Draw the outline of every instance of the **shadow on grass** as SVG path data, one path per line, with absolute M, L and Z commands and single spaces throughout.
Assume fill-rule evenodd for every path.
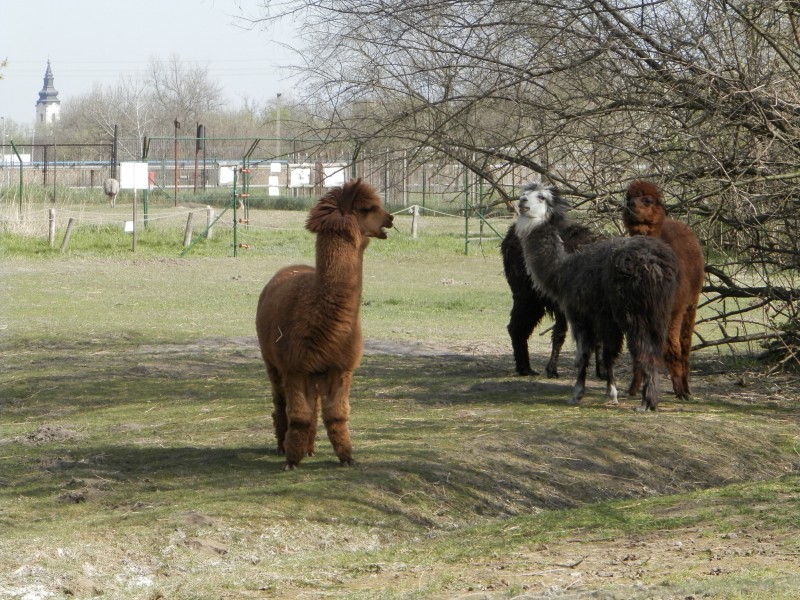
M 254 344 L 206 343 L 163 347 L 100 341 L 84 347 L 48 347 L 11 357 L 3 406 L 6 418 L 2 437 L 5 473 L 0 493 L 9 497 L 61 498 L 66 490 L 107 482 L 101 494 L 84 496 L 105 506 L 222 501 L 231 494 L 255 504 L 262 502 L 288 514 L 293 506 L 308 506 L 307 518 L 325 519 L 348 504 L 347 519 L 402 522 L 413 528 L 456 526 L 482 516 L 505 516 L 626 497 L 642 497 L 777 476 L 799 466 L 791 441 L 798 432 L 796 407 L 782 407 L 769 416 L 731 398 L 709 406 L 696 401 L 656 415 L 636 415 L 633 402 L 616 409 L 603 406 L 603 385 L 594 381 L 590 396 L 580 408 L 564 406 L 573 382 L 567 370 L 559 381 L 512 376 L 508 356 L 426 356 L 366 355 L 355 378 L 352 396 L 356 468 L 339 468 L 320 425 L 316 456 L 304 460 L 298 472 L 282 473 L 283 458 L 273 451 L 268 383 Z M 44 423 L 75 433 L 62 439 L 40 439 L 30 434 Z

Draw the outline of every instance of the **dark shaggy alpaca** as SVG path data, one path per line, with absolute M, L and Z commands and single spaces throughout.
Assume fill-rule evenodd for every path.
M 662 194 L 654 184 L 646 181 L 634 181 L 628 186 L 623 214 L 623 221 L 629 234 L 654 237 L 662 240 L 670 246 L 677 256 L 680 268 L 680 275 L 672 309 L 665 353 L 665 362 L 670 373 L 674 392 L 678 398 L 685 399 L 690 395 L 688 376 L 690 369 L 689 359 L 698 301 L 704 283 L 704 258 L 700 244 L 691 229 L 682 222 L 667 218 Z M 630 395 L 637 395 L 641 382 L 641 375 L 636 368 L 629 391 Z
M 528 341 L 534 329 L 546 314 L 555 320 L 551 337 L 551 354 L 545 369 L 548 378 L 558 378 L 558 360 L 566 335 L 568 327 L 566 316 L 552 300 L 535 287 L 526 269 L 522 246 L 515 230 L 515 225 L 511 225 L 501 245 L 505 276 L 512 293 L 512 305 L 509 322 L 507 328 L 511 340 L 517 374 L 523 375 L 538 375 L 531 367 L 528 346 Z M 562 237 L 566 251 L 572 253 L 581 246 L 600 239 L 584 226 L 574 223 L 565 227 Z M 599 377 L 604 378 L 599 353 L 597 353 L 596 370 Z
M 393 217 L 384 209 L 375 189 L 359 180 L 331 190 L 310 212 L 305 228 L 316 234 L 316 268 L 303 265 L 288 266 L 278 271 L 262 291 L 257 308 L 256 325 L 260 348 L 271 382 L 274 408 L 273 419 L 279 452 L 286 454 L 285 470 L 295 469 L 305 455 L 313 455 L 317 420 L 320 408 L 329 439 L 342 465 L 352 465 L 352 445 L 348 428 L 349 394 L 353 372 L 359 364 L 363 348 L 359 316 L 362 288 L 363 254 L 371 238 L 386 239 L 384 228 L 392 227 Z
M 525 185 L 519 202 L 520 216 L 516 224 L 516 233 L 521 241 L 528 270 L 536 286 L 561 306 L 567 317 L 577 345 L 576 365 L 578 373 L 570 404 L 577 404 L 585 394 L 585 378 L 591 351 L 599 340 L 603 349 L 603 361 L 607 374 L 607 400 L 612 403 L 617 403 L 617 392 L 613 369 L 625 337 L 634 363 L 640 367 L 644 375 L 641 410 L 655 410 L 658 403 L 658 372 L 662 364 L 663 347 L 678 276 L 678 262 L 672 250 L 662 241 L 649 237 L 619 238 L 601 241 L 584 246 L 571 255 L 566 251 L 561 232 L 570 223 L 566 215 L 567 206 L 552 189 L 538 184 Z

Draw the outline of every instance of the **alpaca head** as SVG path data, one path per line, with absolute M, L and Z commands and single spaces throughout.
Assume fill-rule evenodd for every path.
M 393 227 L 393 216 L 384 209 L 382 202 L 374 188 L 360 179 L 349 181 L 342 186 L 330 190 L 309 213 L 306 228 L 313 233 L 336 233 L 349 236 L 355 241 L 360 240 L 367 241 L 371 238 L 387 239 L 386 228 Z
M 530 183 L 523 186 L 518 204 L 519 216 L 516 226 L 517 231 L 523 234 L 528 231 L 549 222 L 556 223 L 566 219 L 567 204 L 561 197 L 557 188 L 537 183 Z
M 623 222 L 630 235 L 640 235 L 659 236 L 662 224 L 666 216 L 666 210 L 663 201 L 663 196 L 656 185 L 648 181 L 638 180 L 632 182 L 627 189 L 625 197 L 625 204 L 623 210 Z

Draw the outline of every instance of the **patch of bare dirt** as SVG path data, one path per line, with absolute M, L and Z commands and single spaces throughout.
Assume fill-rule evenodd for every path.
M 25 444 L 36 445 L 75 439 L 80 436 L 77 432 L 68 428 L 46 424 L 42 424 L 33 431 L 27 434 L 14 438 L 14 442 Z
M 690 528 L 679 532 L 596 540 L 579 537 L 563 542 L 538 546 L 533 551 L 485 561 L 475 565 L 475 581 L 464 592 L 482 592 L 484 598 L 506 597 L 508 589 L 519 588 L 525 593 L 517 598 L 574 598 L 692 600 L 703 598 L 725 598 L 725 592 L 715 592 L 716 588 L 731 590 L 726 578 L 734 579 L 745 571 L 754 572 L 774 570 L 797 574 L 800 564 L 795 539 L 787 534 L 777 536 L 752 530 L 745 530 L 720 534 L 701 529 Z
M 92 501 L 96 501 L 105 496 L 107 491 L 111 489 L 111 483 L 104 479 L 96 478 L 86 479 L 76 478 L 72 478 L 64 484 L 65 491 L 58 495 L 58 501 L 69 504 L 78 504 Z

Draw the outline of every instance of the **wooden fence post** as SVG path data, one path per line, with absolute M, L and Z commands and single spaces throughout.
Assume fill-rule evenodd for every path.
M 412 221 L 411 228 L 412 238 L 417 238 L 418 236 L 419 207 L 417 204 L 412 206 Z
M 214 222 L 215 216 L 215 210 L 210 206 L 206 206 L 207 225 L 207 229 L 206 238 L 211 240 L 213 233 L 212 226 Z
M 68 246 L 74 226 L 75 222 L 75 218 L 70 218 L 68 222 L 67 227 L 64 238 L 61 245 L 60 250 L 62 253 L 65 252 Z
M 189 212 L 186 225 L 184 237 L 184 247 L 189 247 L 191 244 L 193 233 L 193 218 L 194 214 L 193 212 Z
M 54 208 L 49 208 L 48 227 L 48 240 L 50 248 L 54 248 L 55 243 L 56 223 L 56 212 Z

